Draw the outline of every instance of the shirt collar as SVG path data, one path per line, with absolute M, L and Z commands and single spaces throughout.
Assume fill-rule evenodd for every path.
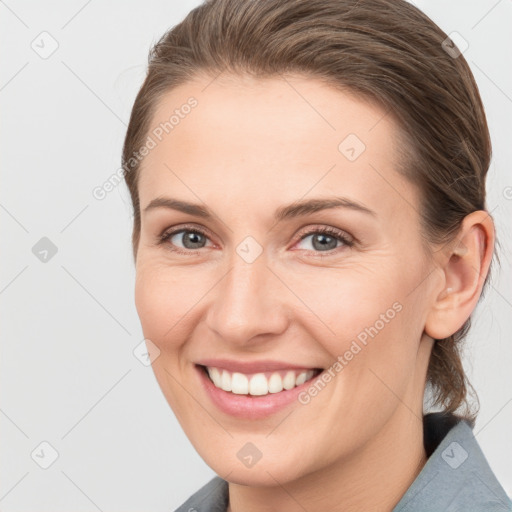
M 473 433 L 474 423 L 449 413 L 430 413 L 424 416 L 424 443 L 428 458 L 427 462 L 392 512 L 427 512 L 484 511 L 508 512 L 512 511 L 512 503 L 492 471 Z

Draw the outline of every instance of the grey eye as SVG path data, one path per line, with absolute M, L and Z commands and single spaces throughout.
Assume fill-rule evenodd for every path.
M 301 243 L 311 237 L 311 244 L 313 248 L 312 250 L 319 251 L 326 251 L 331 250 L 337 248 L 337 244 L 339 240 L 334 236 L 323 233 L 315 233 L 308 235 L 301 239 Z M 306 248 L 307 251 L 312 249 Z
M 171 243 L 178 246 L 183 248 L 192 250 L 199 249 L 205 246 L 207 237 L 201 233 L 195 231 L 189 230 L 181 230 L 181 231 L 174 233 L 170 238 Z M 180 240 L 183 245 L 181 246 L 172 239 Z

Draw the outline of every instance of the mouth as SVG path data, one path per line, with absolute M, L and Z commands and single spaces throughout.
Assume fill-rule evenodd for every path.
M 318 376 L 324 370 L 321 368 L 294 368 L 252 373 L 245 373 L 232 371 L 218 367 L 197 364 L 196 366 L 200 369 L 215 388 L 234 395 L 243 395 L 253 398 L 279 394 L 293 389 L 304 384 Z

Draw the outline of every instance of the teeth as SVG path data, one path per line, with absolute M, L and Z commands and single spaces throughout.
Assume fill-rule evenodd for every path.
M 211 379 L 216 387 L 235 394 L 245 395 L 262 396 L 271 393 L 277 393 L 283 390 L 289 390 L 304 383 L 312 378 L 316 373 L 314 370 L 302 371 L 289 370 L 285 372 L 274 372 L 270 374 L 260 373 L 254 374 L 249 376 L 238 372 L 233 373 L 214 367 L 207 367 L 207 371 Z
M 212 379 L 214 383 L 217 387 L 221 387 L 221 375 L 219 369 L 215 368 L 211 368 L 211 370 L 209 373 L 209 374 Z
M 283 390 L 283 382 L 281 377 L 279 374 L 273 373 L 269 379 L 268 382 L 268 388 L 270 393 L 275 393 L 279 392 Z
M 233 373 L 231 381 L 231 391 L 236 394 L 248 394 L 249 390 L 249 381 L 246 375 L 239 373 Z
M 222 377 L 220 382 L 215 384 L 218 387 L 226 391 L 231 391 L 231 377 L 229 373 L 225 369 L 222 373 Z
M 283 381 L 283 388 L 286 390 L 292 389 L 295 385 L 295 372 L 291 371 L 288 371 Z
M 307 377 L 307 372 L 303 372 L 299 374 L 296 379 L 296 384 L 297 386 L 302 384 L 306 381 Z
M 249 384 L 249 394 L 254 395 L 264 395 L 268 394 L 268 385 L 266 377 L 263 373 L 258 373 L 251 377 Z

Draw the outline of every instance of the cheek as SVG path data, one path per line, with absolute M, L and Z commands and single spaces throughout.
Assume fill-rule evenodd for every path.
M 194 303 L 198 301 L 201 295 L 196 283 L 191 282 L 188 286 L 184 286 L 182 280 L 177 278 L 175 271 L 155 264 L 141 264 L 137 269 L 135 285 L 135 303 L 145 337 L 154 342 L 162 352 L 176 349 L 182 338 L 179 333 L 183 331 L 186 321 L 187 312 L 191 309 Z
M 193 329 L 192 321 L 193 313 L 191 309 L 204 293 L 197 289 L 192 282 L 184 287 L 184 279 L 178 279 L 175 270 L 153 263 L 142 264 L 142 260 L 137 266 L 135 285 L 135 303 L 142 328 L 144 337 L 156 345 L 160 352 L 157 358 L 153 362 L 151 366 L 158 383 L 165 397 L 178 419 L 183 425 L 187 423 L 187 412 L 190 408 L 190 403 L 187 403 L 188 394 L 184 393 L 182 387 L 185 377 L 180 362 L 180 355 Z
M 336 378 L 347 392 L 339 394 L 340 401 L 349 400 L 351 396 L 358 396 L 362 403 L 378 401 L 377 397 L 391 394 L 379 377 L 392 389 L 402 392 L 414 367 L 421 331 L 422 316 L 420 303 L 410 293 L 418 279 L 411 273 L 405 274 L 398 263 L 379 261 L 364 269 L 316 269 L 308 275 L 303 274 L 300 279 L 289 280 L 290 286 L 308 306 L 307 321 L 302 319 L 303 325 L 330 356 Z
M 397 269 L 377 261 L 371 268 L 313 269 L 304 271 L 300 276 L 290 274 L 287 279 L 289 286 L 308 308 L 307 318 L 312 318 L 310 324 L 319 323 L 321 328 L 317 339 L 329 343 L 331 353 L 344 348 L 345 344 L 358 337 L 363 342 L 368 335 L 367 328 L 374 332 L 373 325 L 379 332 L 390 331 L 389 327 L 400 314 L 408 290 L 407 283 L 408 279 L 397 275 Z

